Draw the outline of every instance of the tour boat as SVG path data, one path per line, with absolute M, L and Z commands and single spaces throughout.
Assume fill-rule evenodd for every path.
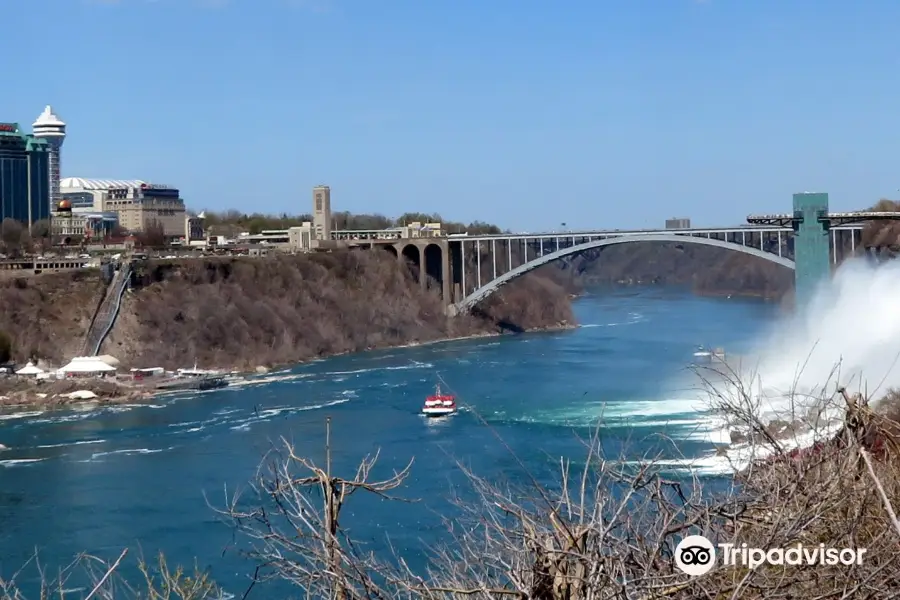
M 199 369 L 196 362 L 193 368 L 181 368 L 177 369 L 176 376 L 185 378 L 192 377 L 199 377 L 220 376 L 222 375 L 221 371 L 215 370 L 211 370 Z
M 457 409 L 454 396 L 441 393 L 440 385 L 436 385 L 435 392 L 433 395 L 427 397 L 422 410 L 422 414 L 431 417 L 437 417 L 449 415 L 455 413 Z
M 711 351 L 706 349 L 701 345 L 693 355 L 695 362 L 700 363 L 710 363 L 714 361 L 718 361 L 723 362 L 725 359 L 725 351 L 721 348 L 717 348 Z
M 171 391 L 180 390 L 196 390 L 203 391 L 225 387 L 229 385 L 230 381 L 221 371 L 199 369 L 195 363 L 194 368 L 180 368 L 174 373 L 167 378 L 161 381 L 156 385 L 156 389 Z

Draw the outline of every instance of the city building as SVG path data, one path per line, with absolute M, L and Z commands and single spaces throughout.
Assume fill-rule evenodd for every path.
M 49 218 L 50 213 L 49 168 L 50 145 L 47 141 L 22 132 L 17 123 L 3 122 L 0 126 L 0 219 L 12 218 L 30 227 L 34 222 Z
M 106 239 L 113 234 L 118 224 L 118 215 L 113 212 L 100 212 L 94 211 L 90 208 L 74 208 L 68 200 L 62 199 L 51 215 L 51 235 L 64 243 L 71 243 L 72 238 L 80 238 L 89 241 L 97 241 Z
M 73 192 L 65 191 L 66 188 L 61 187 L 61 200 L 67 201 L 73 209 L 89 209 L 93 210 L 95 207 L 95 196 L 90 192 Z M 98 202 L 96 206 L 102 206 L 102 202 Z
M 187 216 L 185 220 L 184 241 L 185 245 L 189 245 L 193 242 L 205 239 L 204 222 L 205 215 L 202 213 L 197 216 Z
M 313 226 L 316 240 L 331 240 L 332 220 L 330 190 L 330 186 L 321 185 L 313 188 Z
M 113 212 L 117 214 L 119 224 L 128 231 L 135 233 L 146 231 L 153 222 L 161 224 L 165 237 L 180 237 L 184 235 L 186 211 L 178 189 L 170 186 L 149 183 L 141 180 L 121 180 L 89 179 L 77 177 L 69 177 L 61 180 L 61 194 L 63 199 L 71 201 L 73 207 L 86 208 L 88 193 L 92 201 L 91 208 L 97 212 Z
M 331 239 L 337 241 L 382 240 L 433 237 L 439 237 L 443 236 L 441 223 L 422 223 L 417 221 L 400 226 L 379 230 L 336 230 L 331 232 Z
M 49 146 L 48 162 L 49 178 L 49 205 L 52 209 L 58 206 L 62 199 L 60 193 L 60 159 L 61 149 L 66 136 L 66 125 L 53 111 L 51 106 L 48 104 L 32 125 L 33 134 L 35 138 L 46 140 Z
M 287 230 L 288 240 L 288 246 L 291 250 L 298 251 L 309 251 L 313 246 L 312 242 L 314 238 L 313 226 L 311 222 L 305 222 L 300 226 L 296 227 L 292 227 Z
M 679 218 L 670 218 L 665 221 L 665 229 L 687 229 L 691 228 L 691 222 L 689 218 Z

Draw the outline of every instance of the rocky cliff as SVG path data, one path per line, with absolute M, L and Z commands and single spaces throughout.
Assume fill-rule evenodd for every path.
M 177 367 L 193 364 L 233 368 L 290 363 L 326 355 L 473 335 L 561 327 L 574 324 L 569 297 L 555 266 L 523 277 L 488 300 L 476 315 L 447 319 L 436 292 L 421 290 L 405 268 L 384 252 L 346 251 L 314 255 L 151 262 L 137 271 L 135 288 L 126 294 L 120 317 L 102 349 L 130 365 Z M 12 337 L 14 358 L 21 361 L 36 355 L 57 364 L 77 354 L 103 289 L 96 272 L 86 271 L 17 278 L 0 282 L 0 330 Z
M 101 281 L 98 272 L 86 270 L 24 277 L 15 277 L 6 272 L 4 278 L 0 280 L 0 329 L 11 342 L 12 358 L 19 361 L 35 356 L 60 360 L 78 355 L 81 351 L 85 335 L 98 305 L 105 291 L 105 286 Z

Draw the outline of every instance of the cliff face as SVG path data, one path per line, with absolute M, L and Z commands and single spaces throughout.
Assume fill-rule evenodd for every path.
M 27 277 L 6 277 L 0 281 L 0 331 L 5 332 L 11 339 L 14 359 L 21 362 L 32 356 L 45 357 L 57 363 L 79 354 L 88 328 L 105 289 L 96 271 L 75 271 L 71 272 Z
M 422 290 L 404 267 L 384 252 L 348 251 L 292 257 L 284 256 L 262 259 L 234 258 L 152 263 L 138 272 L 136 288 L 126 294 L 120 316 L 102 349 L 126 363 L 174 368 L 197 362 L 203 365 L 239 368 L 296 362 L 319 356 L 472 335 L 562 327 L 574 324 L 566 281 L 553 265 L 530 274 L 504 288 L 484 303 L 477 314 L 447 319 L 437 292 Z M 16 362 L 38 356 L 58 365 L 79 354 L 89 325 L 105 289 L 96 271 L 80 271 L 0 280 L 0 331 L 10 335 Z
M 574 322 L 567 292 L 561 285 L 536 272 L 509 285 L 485 303 L 477 315 L 447 319 L 437 292 L 423 291 L 397 260 L 386 253 L 366 251 L 348 251 L 331 253 L 251 259 L 229 258 L 187 261 L 158 262 L 139 271 L 137 288 L 126 296 L 120 316 L 102 351 L 134 365 L 176 367 L 191 363 L 239 368 L 296 362 L 324 355 L 472 335 L 565 326 Z

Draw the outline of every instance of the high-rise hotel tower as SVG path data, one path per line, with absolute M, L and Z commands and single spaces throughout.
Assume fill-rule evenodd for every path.
M 55 210 L 61 200 L 60 185 L 60 151 L 66 136 L 66 125 L 53 111 L 48 104 L 32 126 L 33 137 L 48 141 L 49 147 L 49 181 L 50 211 Z

